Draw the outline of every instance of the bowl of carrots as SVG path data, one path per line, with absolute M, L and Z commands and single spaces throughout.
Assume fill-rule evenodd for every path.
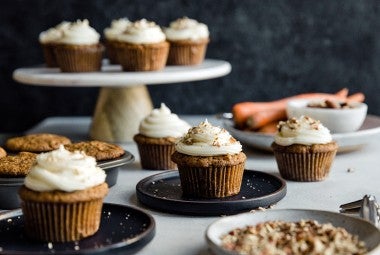
M 357 131 L 362 125 L 366 117 L 368 107 L 366 103 L 355 101 L 343 101 L 326 99 L 322 100 L 297 99 L 295 100 L 290 100 L 287 104 L 286 111 L 288 118 L 297 117 L 297 118 L 303 115 L 308 116 L 319 121 L 333 133 L 345 133 Z

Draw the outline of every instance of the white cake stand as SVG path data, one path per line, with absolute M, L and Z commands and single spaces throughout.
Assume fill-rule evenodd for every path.
M 138 132 L 138 127 L 140 122 L 153 108 L 151 99 L 148 91 L 146 85 L 164 84 L 202 80 L 215 78 L 227 75 L 231 70 L 231 66 L 227 61 L 206 59 L 201 65 L 195 66 L 168 66 L 163 71 L 145 72 L 122 72 L 120 65 L 109 65 L 104 62 L 101 72 L 81 73 L 63 73 L 57 68 L 35 67 L 16 69 L 13 74 L 14 80 L 25 84 L 41 86 L 82 87 L 101 87 L 93 117 L 89 135 L 93 139 L 120 143 L 132 141 L 133 135 Z

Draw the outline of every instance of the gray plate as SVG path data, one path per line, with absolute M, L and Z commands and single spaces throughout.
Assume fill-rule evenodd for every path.
M 255 225 L 261 222 L 273 220 L 279 220 L 291 222 L 298 221 L 305 219 L 311 219 L 316 220 L 320 223 L 331 223 L 336 227 L 342 227 L 352 234 L 358 235 L 359 239 L 365 242 L 371 255 L 376 254 L 380 254 L 380 231 L 373 225 L 368 222 L 361 219 L 333 212 L 312 210 L 292 209 L 278 209 L 274 210 L 268 210 L 263 212 L 247 213 L 240 214 L 223 218 L 213 223 L 207 228 L 205 236 L 208 244 L 212 251 L 217 255 L 237 255 L 221 247 L 221 236 L 236 228 L 242 228 L 248 225 Z

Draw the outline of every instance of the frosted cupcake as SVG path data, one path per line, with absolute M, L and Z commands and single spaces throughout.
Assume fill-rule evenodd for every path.
M 218 198 L 231 196 L 239 193 L 241 186 L 245 164 L 246 156 L 242 151 L 242 147 L 239 141 L 233 138 L 225 129 L 213 126 L 207 120 L 190 129 L 180 140 L 176 145 L 176 151 L 172 156 L 172 160 L 177 163 L 178 167 L 183 195 L 189 197 Z
M 69 27 L 70 26 L 70 22 L 69 22 L 64 21 L 59 24 L 47 30 L 40 33 L 39 36 L 39 42 L 42 48 L 44 57 L 47 67 L 58 67 L 58 66 L 54 52 L 54 49 L 58 42 L 61 38 L 63 35 L 63 31 Z
M 59 149 L 49 152 L 37 155 L 37 162 L 26 177 L 23 185 L 19 191 L 19 195 L 22 201 L 21 205 L 25 221 L 25 230 L 27 235 L 34 239 L 51 242 L 58 242 L 75 241 L 92 235 L 97 232 L 100 224 L 101 214 L 103 199 L 108 192 L 108 187 L 105 181 L 106 175 L 102 169 L 96 167 L 96 163 L 95 158 L 87 156 L 83 153 L 77 151 L 73 153 L 66 150 L 62 145 Z
M 170 159 L 175 150 L 175 144 L 178 139 L 185 134 L 190 127 L 188 123 L 182 120 L 175 114 L 171 113 L 170 109 L 166 105 L 162 103 L 160 109 L 155 109 L 146 117 L 141 121 L 139 128 L 139 134 L 134 135 L 134 140 L 138 146 L 142 168 L 154 170 L 175 169 L 177 168 L 176 164 Z
M 121 19 L 114 20 L 111 22 L 111 26 L 104 29 L 104 33 L 106 50 L 107 55 L 111 64 L 118 64 L 116 49 L 117 39 L 118 35 L 119 35 L 125 31 L 126 29 L 131 23 L 128 18 L 119 18 Z
M 116 39 L 120 42 L 117 45 L 117 58 L 119 63 L 121 64 L 124 71 L 149 71 L 160 70 L 165 67 L 169 50 L 169 44 L 166 40 L 165 34 L 163 33 L 161 29 L 156 23 L 142 19 L 130 24 L 123 33 L 118 35 Z
M 170 48 L 169 53 L 167 64 L 170 65 L 196 65 L 202 63 L 205 57 L 207 46 L 209 42 L 209 31 L 207 25 L 206 25 L 195 20 L 184 17 L 185 18 L 178 19 L 170 23 L 170 26 L 164 30 L 167 40 L 170 44 Z
M 62 37 L 58 40 L 58 44 L 55 48 L 55 54 L 58 65 L 62 72 L 90 72 L 99 71 L 101 67 L 102 56 L 104 48 L 99 41 L 100 35 L 95 30 L 95 29 L 89 26 L 89 21 L 85 19 L 84 21 L 79 20 L 73 23 L 71 23 L 69 27 L 63 31 Z
M 286 179 L 298 181 L 320 181 L 325 179 L 329 174 L 332 163 L 338 148 L 337 142 L 333 141 L 329 130 L 318 121 L 306 116 L 302 116 L 299 118 L 292 118 L 287 121 L 280 121 L 278 127 L 278 131 L 275 136 L 272 146 L 279 170 L 282 177 Z

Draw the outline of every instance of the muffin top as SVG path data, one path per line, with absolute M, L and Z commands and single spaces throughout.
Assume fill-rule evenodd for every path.
M 119 41 L 135 44 L 146 44 L 159 43 L 165 41 L 166 39 L 165 35 L 159 26 L 155 22 L 149 21 L 145 19 L 141 19 L 132 23 L 126 28 L 124 32 L 118 35 L 116 39 Z
M 81 151 L 85 153 L 86 155 L 90 156 L 95 157 L 96 160 L 107 160 L 114 159 L 120 157 L 125 154 L 125 152 L 123 148 L 115 144 L 112 144 L 100 141 L 82 141 L 84 142 L 79 142 L 65 145 L 65 149 L 66 149 L 72 152 L 77 151 Z
M 62 144 L 59 149 L 46 153 L 42 153 L 37 156 L 37 163 L 32 168 L 26 177 L 24 182 L 25 186 L 31 190 L 41 192 L 59 190 L 59 191 L 72 192 L 78 190 L 84 190 L 96 186 L 105 182 L 106 174 L 102 169 L 96 166 L 96 161 L 94 157 L 88 156 L 84 153 L 79 151 L 71 152 L 67 151 Z
M 169 27 L 164 29 L 165 34 L 168 40 L 174 41 L 179 40 L 190 40 L 194 41 L 202 39 L 206 39 L 209 38 L 209 31 L 207 25 L 206 25 L 195 20 L 187 17 L 182 17 L 184 18 L 181 18 L 171 22 Z
M 70 27 L 70 22 L 64 21 L 63 21 L 57 25 L 56 26 L 49 29 L 40 33 L 39 37 L 39 41 L 42 43 L 54 43 L 59 41 L 63 35 L 63 31 Z
M 100 36 L 96 31 L 95 29 L 89 26 L 89 21 L 86 19 L 82 21 L 81 20 L 77 20 L 76 22 L 71 23 L 69 27 L 63 30 L 63 34 L 62 36 L 58 41 L 58 43 L 74 45 L 90 45 L 99 43 Z
M 16 152 L 24 151 L 33 152 L 45 152 L 53 150 L 58 148 L 60 144 L 67 144 L 71 143 L 70 139 L 64 136 L 54 134 L 44 133 L 40 133 L 36 134 L 29 134 L 24 136 L 14 137 L 7 140 L 5 145 L 8 150 Z
M 114 20 L 111 22 L 111 26 L 104 29 L 104 35 L 106 39 L 110 39 L 112 40 L 116 39 L 118 35 L 124 32 L 127 27 L 131 24 L 131 21 L 129 19 L 125 18 L 121 18 L 119 19 Z
M 36 158 L 37 154 L 28 152 L 20 152 L 19 154 L 15 155 L 10 155 L 0 158 L 0 176 L 5 177 L 22 177 L 27 175 L 36 161 Z
M 332 137 L 329 130 L 325 127 L 319 121 L 307 116 L 302 116 L 298 118 L 291 118 L 286 121 L 280 121 L 278 125 L 278 130 L 274 138 L 276 144 L 284 146 L 288 146 L 294 144 L 308 145 L 317 144 L 326 144 L 332 142 Z
M 232 154 L 237 154 L 242 151 L 242 147 L 239 141 L 238 141 L 230 135 L 228 131 L 222 128 L 213 126 L 206 120 L 198 125 L 188 130 L 187 134 L 182 137 L 176 145 L 176 151 L 177 151 L 183 154 L 194 156 L 214 156 Z
M 161 103 L 161 107 L 157 109 L 153 109 L 151 113 L 142 120 L 139 126 L 139 133 L 145 136 L 155 138 L 173 137 L 178 138 L 182 136 L 187 132 L 190 127 L 188 123 L 180 119 L 176 114 L 172 113 L 170 109 L 163 103 Z

